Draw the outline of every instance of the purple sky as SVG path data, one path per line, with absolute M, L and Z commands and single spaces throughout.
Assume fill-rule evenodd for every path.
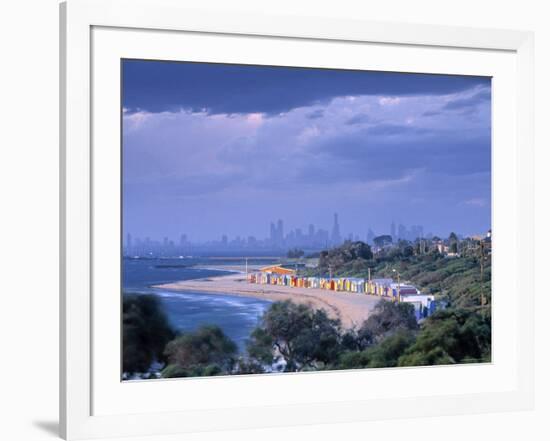
M 490 229 L 491 161 L 491 95 L 489 78 L 265 67 L 186 63 L 125 61 L 123 67 L 123 229 L 137 237 L 176 238 L 184 232 L 193 242 L 220 238 L 222 234 L 267 237 L 271 220 L 284 219 L 286 230 L 298 227 L 305 231 L 311 222 L 318 228 L 330 229 L 333 213 L 338 211 L 343 234 L 351 232 L 365 238 L 369 226 L 377 234 L 387 233 L 392 220 L 406 225 L 419 224 L 435 234 L 448 235 L 450 231 L 471 235 Z

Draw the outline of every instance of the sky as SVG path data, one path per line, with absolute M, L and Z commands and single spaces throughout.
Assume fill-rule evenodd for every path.
M 158 239 L 186 234 L 191 241 L 219 240 L 222 235 L 268 237 L 270 222 L 283 218 L 286 231 L 297 228 L 307 231 L 308 225 L 331 230 L 333 213 L 338 212 L 341 231 L 365 238 L 370 227 L 376 234 L 388 234 L 391 222 L 407 225 L 423 224 L 425 232 L 446 236 L 452 231 L 465 235 L 482 233 L 491 227 L 491 79 L 479 77 L 200 63 L 124 60 L 122 73 L 123 233 Z

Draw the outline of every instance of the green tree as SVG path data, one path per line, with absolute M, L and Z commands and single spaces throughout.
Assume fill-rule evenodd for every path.
M 412 304 L 403 302 L 399 303 L 389 301 L 381 299 L 376 305 L 372 313 L 363 323 L 357 332 L 358 344 L 359 348 L 363 349 L 381 340 L 390 334 L 402 329 L 409 330 L 418 330 L 418 325 L 414 313 L 414 308 Z
M 384 339 L 378 344 L 366 350 L 369 361 L 367 367 L 375 368 L 388 367 L 393 367 L 397 366 L 399 357 L 414 343 L 415 339 L 414 333 L 409 330 L 401 328 L 391 335 Z
M 340 357 L 339 369 L 369 368 L 393 367 L 397 366 L 399 359 L 410 346 L 414 343 L 415 339 L 414 332 L 402 328 L 385 338 L 379 343 L 370 347 L 364 351 L 354 352 L 346 352 Z
M 453 253 L 458 253 L 459 243 L 459 241 L 457 235 L 453 232 L 451 232 L 448 241 L 449 239 L 449 251 Z
M 165 354 L 169 364 L 162 372 L 162 377 L 208 376 L 231 373 L 237 352 L 237 345 L 224 334 L 218 326 L 203 326 L 195 332 L 182 334 L 166 345 Z
M 158 297 L 151 295 L 124 294 L 122 308 L 122 334 L 123 352 L 122 356 L 123 372 L 130 374 L 147 372 L 154 361 L 164 362 L 165 358 L 163 352 L 166 345 L 175 335 L 163 311 Z
M 259 327 L 254 330 L 248 343 L 248 354 L 261 363 L 272 364 L 278 361 L 282 358 L 285 362 L 285 371 L 298 371 L 322 368 L 337 360 L 341 350 L 340 341 L 341 324 L 339 320 L 329 318 L 324 310 L 313 309 L 310 305 L 296 304 L 290 301 L 275 302 L 264 314 Z
M 296 248 L 292 249 L 290 249 L 287 253 L 287 257 L 290 258 L 299 258 L 303 257 L 305 253 L 304 252 L 303 250 Z
M 256 359 L 253 359 L 249 357 L 240 357 L 237 361 L 235 366 L 234 373 L 239 374 L 257 374 L 266 373 L 265 366 L 260 362 Z
M 423 325 L 416 341 L 399 360 L 399 366 L 410 366 L 475 362 L 490 361 L 491 341 L 491 326 L 490 319 L 470 309 L 449 309 L 436 312 L 433 316 L 429 317 Z
M 374 238 L 373 241 L 374 244 L 379 247 L 383 247 L 392 243 L 393 241 L 392 236 L 388 235 L 381 235 Z
M 414 248 L 411 244 L 407 244 L 403 249 L 402 251 L 403 257 L 407 258 L 413 256 L 414 254 Z
M 318 268 L 321 272 L 326 272 L 329 267 L 337 271 L 341 269 L 346 265 L 351 266 L 356 265 L 354 266 L 367 269 L 366 262 L 373 258 L 373 254 L 369 245 L 361 241 L 346 241 L 345 243 L 338 247 L 320 253 Z

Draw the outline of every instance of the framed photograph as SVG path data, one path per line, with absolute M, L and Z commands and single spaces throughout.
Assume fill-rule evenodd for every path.
M 454 414 L 531 408 L 533 398 L 533 113 L 532 35 L 527 32 L 460 28 L 191 10 L 174 1 L 71 0 L 61 5 L 61 143 L 61 428 L 66 439 L 157 434 Z

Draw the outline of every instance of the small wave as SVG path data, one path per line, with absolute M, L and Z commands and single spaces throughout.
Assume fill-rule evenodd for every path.
M 200 307 L 208 310 L 213 313 L 222 313 L 225 311 L 232 311 L 236 309 L 242 311 L 246 314 L 250 314 L 254 316 L 261 316 L 272 302 L 268 300 L 261 300 L 245 297 L 234 296 L 216 293 L 208 294 L 197 292 L 191 292 L 173 291 L 161 289 L 156 289 L 153 293 L 162 298 L 173 300 L 180 300 L 190 304 L 200 304 Z
M 165 298 L 183 298 L 186 296 L 182 296 L 180 293 L 167 291 L 156 291 L 158 290 L 154 291 L 155 295 Z

